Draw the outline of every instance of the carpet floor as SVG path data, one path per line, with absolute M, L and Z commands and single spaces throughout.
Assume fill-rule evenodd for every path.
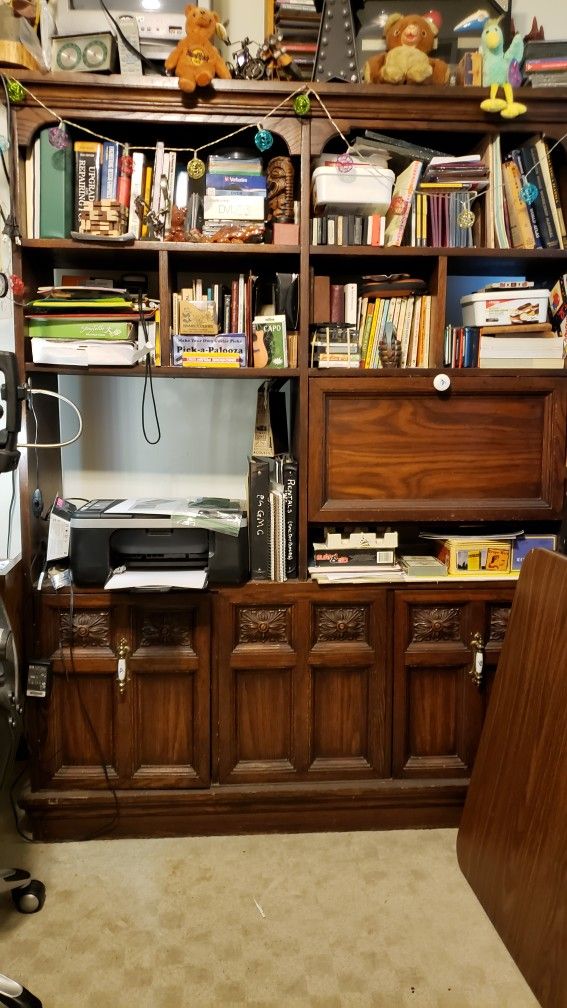
M 40 914 L 25 916 L 13 909 L 9 894 L 0 899 L 0 971 L 20 980 L 42 999 L 44 1008 L 283 1008 L 532 1008 L 538 1004 L 459 870 L 455 852 L 456 830 L 442 830 L 99 841 L 58 844 L 25 843 L 8 816 L 2 817 L 2 865 L 26 868 L 47 886 L 47 899 Z

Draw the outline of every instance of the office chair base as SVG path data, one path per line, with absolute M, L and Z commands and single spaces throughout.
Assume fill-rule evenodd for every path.
M 27 989 L 20 984 L 8 977 L 0 973 L 0 1005 L 10 1008 L 42 1008 L 42 1002 Z

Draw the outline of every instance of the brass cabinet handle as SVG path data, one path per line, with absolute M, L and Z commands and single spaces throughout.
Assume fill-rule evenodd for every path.
M 484 642 L 481 634 L 477 632 L 472 637 L 470 641 L 470 646 L 473 653 L 473 659 L 469 673 L 475 685 L 479 688 L 482 684 L 484 655 Z
M 124 694 L 128 680 L 127 657 L 130 651 L 126 638 L 121 638 L 119 642 L 118 649 L 117 678 L 119 692 L 121 696 Z

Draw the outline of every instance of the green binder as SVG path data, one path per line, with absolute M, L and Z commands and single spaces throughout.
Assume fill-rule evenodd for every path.
M 40 131 L 40 175 L 39 236 L 43 238 L 68 238 L 72 229 L 73 209 L 73 156 L 72 145 L 58 149 L 49 142 L 49 126 Z

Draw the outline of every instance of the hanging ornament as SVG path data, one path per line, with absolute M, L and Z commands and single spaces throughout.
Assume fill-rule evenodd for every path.
M 15 297 L 19 297 L 23 295 L 25 289 L 25 285 L 23 279 L 17 274 L 10 274 L 9 279 L 10 287 Z
M 10 145 L 9 139 L 4 135 L 0 133 L 0 149 L 4 154 L 9 149 Z
M 273 144 L 273 136 L 269 131 L 259 126 L 256 134 L 254 138 L 254 143 L 260 152 L 264 152 L 270 149 Z
M 295 97 L 293 104 L 294 111 L 297 116 L 304 117 L 310 112 L 311 104 L 308 94 L 300 94 Z
M 22 84 L 18 81 L 13 79 L 9 79 L 6 84 L 8 96 L 11 103 L 15 104 L 21 102 L 25 99 L 26 90 Z
M 520 198 L 525 204 L 529 206 L 535 202 L 539 195 L 539 189 L 534 183 L 525 183 L 520 190 Z
M 352 157 L 348 152 L 344 152 L 337 157 L 336 162 L 337 171 L 340 173 L 347 173 L 351 171 L 353 167 L 354 161 Z
M 62 123 L 49 129 L 48 138 L 50 144 L 57 149 L 64 149 L 70 146 L 70 137 Z
M 193 158 L 188 162 L 187 171 L 190 177 L 195 180 L 202 178 L 206 172 L 206 164 L 199 158 L 193 155 Z
M 459 227 L 464 229 L 472 226 L 475 220 L 475 215 L 472 210 L 464 206 L 460 211 L 457 217 L 457 223 Z

